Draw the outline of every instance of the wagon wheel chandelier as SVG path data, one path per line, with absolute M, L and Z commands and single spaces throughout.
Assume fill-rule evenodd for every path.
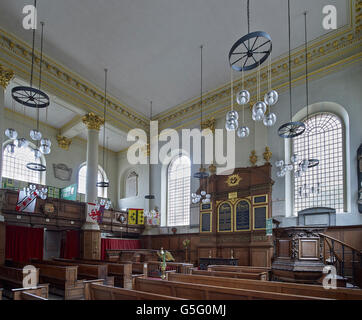
M 290 107 L 290 122 L 284 124 L 278 129 L 278 133 L 280 137 L 285 138 L 287 139 L 296 137 L 304 133 L 306 128 L 304 123 L 299 121 L 292 121 L 293 108 L 292 103 L 292 83 L 291 85 L 292 80 L 291 67 L 291 33 L 290 10 L 290 0 L 288 0 L 288 23 L 289 57 L 289 85 Z
M 104 100 L 104 112 L 103 117 L 104 121 L 103 134 L 103 151 L 102 155 L 103 161 L 103 167 L 106 171 L 107 169 L 105 165 L 105 159 L 106 139 L 106 119 L 107 99 L 107 79 L 108 69 L 104 69 L 105 75 L 105 81 Z M 109 186 L 109 182 L 104 179 L 105 178 L 103 174 L 102 176 L 102 181 L 98 181 L 96 184 L 97 187 L 102 188 L 108 188 Z
M 23 106 L 33 108 L 39 109 L 48 107 L 50 103 L 49 96 L 39 88 L 39 89 L 34 88 L 33 85 L 34 58 L 35 37 L 35 33 L 36 29 L 34 27 L 33 31 L 32 48 L 32 60 L 31 67 L 30 86 L 17 86 L 12 89 L 12 98 Z M 37 4 L 37 0 L 34 0 L 34 7 L 36 8 Z
M 272 112 L 270 107 L 276 104 L 278 100 L 278 93 L 272 89 L 271 82 L 271 61 L 272 41 L 270 35 L 263 31 L 250 32 L 250 0 L 247 0 L 247 14 L 248 34 L 242 37 L 234 43 L 229 53 L 229 61 L 231 73 L 231 109 L 226 115 L 226 120 L 225 127 L 227 131 L 232 131 L 237 130 L 237 134 L 239 138 L 244 138 L 249 136 L 250 132 L 249 128 L 244 123 L 244 110 L 246 106 L 250 101 L 250 92 L 244 89 L 244 72 L 250 70 L 257 68 L 257 102 L 253 105 L 252 112 L 252 119 L 255 121 L 262 121 L 266 127 L 272 127 L 276 122 L 276 115 Z M 233 70 L 241 71 L 241 91 L 236 94 L 236 102 L 243 107 L 243 118 L 241 128 L 238 124 L 239 113 L 234 108 Z M 263 102 L 261 99 L 261 85 L 260 76 L 261 66 L 268 58 L 268 91 L 264 96 Z
M 231 68 L 237 71 L 246 71 L 251 70 L 257 67 L 263 63 L 269 56 L 272 50 L 272 40 L 269 34 L 263 31 L 250 32 L 250 4 L 249 0 L 247 2 L 247 12 L 248 30 L 248 34 L 242 37 L 234 43 L 229 52 L 229 61 Z

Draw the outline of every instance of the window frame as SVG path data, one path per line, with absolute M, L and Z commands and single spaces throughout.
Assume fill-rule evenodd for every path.
M 85 167 L 87 167 L 87 163 L 85 162 L 86 163 L 82 163 L 79 167 L 77 175 L 78 194 L 85 195 L 86 193 L 86 175 L 85 178 L 85 188 L 84 193 L 80 192 L 79 191 L 79 185 L 80 187 L 79 178 L 81 170 Z M 103 198 L 107 199 L 108 197 L 108 192 L 107 188 L 103 188 L 97 187 L 97 197 L 99 198 Z M 101 174 L 102 178 L 103 176 L 104 181 L 109 182 L 109 180 L 105 171 L 100 165 L 98 165 L 98 169 L 97 176 L 98 178 L 98 174 Z M 101 192 L 102 194 L 100 195 L 99 193 Z
M 327 109 L 325 110 L 319 110 L 309 114 L 308 118 L 310 119 L 321 114 L 330 114 L 339 120 L 341 125 L 342 137 L 342 153 L 343 183 L 343 212 L 336 212 L 339 214 L 348 212 L 347 186 L 347 146 L 346 125 L 345 120 L 337 113 Z M 293 173 L 291 176 L 291 181 L 290 185 L 291 193 L 292 206 L 291 208 L 292 212 L 292 216 L 298 216 L 298 212 L 296 211 L 295 200 L 295 178 Z M 289 158 L 293 154 L 294 150 L 294 139 L 291 139 L 289 143 Z M 299 121 L 304 123 L 308 119 L 305 114 Z M 288 160 L 288 153 L 287 158 Z
M 14 178 L 5 177 L 4 174 L 4 169 L 5 157 L 4 153 L 6 148 L 8 144 L 9 144 L 14 141 L 12 140 L 6 140 L 2 145 L 2 149 L 1 174 L 2 178 L 11 179 L 31 184 L 46 185 L 46 171 L 38 172 L 39 178 L 38 177 L 38 182 L 31 182 L 23 180 L 19 180 Z M 46 160 L 43 154 L 41 154 L 40 159 L 40 164 L 46 166 Z M 28 149 L 36 149 L 36 145 L 29 141 Z M 32 159 L 27 161 L 31 162 L 33 162 L 36 160 Z M 24 170 L 30 170 L 25 167 Z M 23 149 L 21 147 L 20 150 Z M 18 149 L 20 149 L 19 148 L 15 148 Z
M 191 202 L 191 181 L 192 165 L 190 157 L 187 155 L 180 153 L 171 160 L 167 166 L 166 171 L 166 223 L 165 227 L 181 227 L 190 226 L 191 224 L 191 210 L 190 206 Z M 189 163 L 190 176 L 189 183 L 189 192 L 188 217 L 188 223 L 184 224 L 176 225 L 172 224 L 171 226 L 169 223 L 169 175 L 170 169 L 173 164 L 177 159 L 181 158 L 184 157 L 188 159 Z

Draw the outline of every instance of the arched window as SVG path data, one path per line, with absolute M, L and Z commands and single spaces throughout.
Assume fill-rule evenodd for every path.
M 83 164 L 80 168 L 78 175 L 78 193 L 82 194 L 86 194 L 86 179 L 87 165 Z M 103 181 L 107 181 L 108 183 L 108 179 L 104 170 L 99 166 L 98 171 L 97 182 Z M 107 192 L 107 188 L 100 188 L 99 186 L 97 193 L 99 198 L 107 198 L 108 194 Z
M 186 155 L 180 155 L 172 160 L 168 167 L 167 192 L 168 190 L 167 199 L 167 226 L 174 226 L 189 225 L 190 221 L 190 188 L 191 166 L 191 161 Z
M 39 172 L 27 169 L 26 164 L 31 163 L 40 163 L 45 165 L 45 160 L 44 156 L 41 156 L 40 159 L 35 160 L 34 153 L 35 145 L 29 143 L 29 146 L 20 148 L 14 147 L 14 154 L 8 151 L 10 141 L 4 144 L 3 154 L 2 173 L 2 177 L 22 181 L 37 184 L 45 184 L 45 172 Z
M 125 196 L 126 198 L 139 196 L 138 195 L 138 175 L 134 170 L 130 171 L 126 177 L 125 186 Z
M 304 121 L 306 125 L 306 129 L 305 133 L 293 139 L 292 148 L 293 153 L 297 153 L 299 159 L 319 159 L 319 165 L 313 168 L 309 168 L 305 175 L 298 178 L 294 178 L 294 213 L 296 214 L 301 210 L 313 207 L 328 207 L 336 209 L 336 213 L 345 211 L 345 170 L 344 159 L 345 147 L 343 123 L 339 117 L 332 113 L 323 112 L 314 114 Z

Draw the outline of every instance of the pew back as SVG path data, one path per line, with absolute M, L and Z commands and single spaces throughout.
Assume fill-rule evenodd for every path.
M 267 273 L 264 272 L 260 273 L 247 273 L 231 272 L 217 271 L 213 271 L 199 270 L 193 269 L 192 268 L 191 273 L 197 275 L 202 275 L 218 277 L 222 277 L 235 278 L 242 279 L 263 280 L 267 280 Z
M 171 297 L 157 294 L 138 291 L 127 289 L 121 288 L 117 288 L 94 283 L 89 283 L 89 293 L 90 291 L 89 298 L 91 300 L 185 300 L 179 298 Z
M 220 265 L 209 265 L 207 268 L 208 271 L 221 271 L 228 272 L 249 273 L 266 273 L 267 275 L 267 279 L 265 280 L 270 280 L 271 268 L 263 267 L 244 266 L 240 266 Z
M 135 281 L 135 290 L 170 296 L 178 297 L 186 299 L 197 300 L 276 300 L 317 300 L 317 298 L 278 293 L 239 289 L 206 285 L 186 283 L 171 281 L 137 278 Z
M 340 288 L 327 290 L 322 287 L 317 285 L 299 284 L 279 282 L 238 279 L 224 278 L 220 277 L 176 274 L 169 274 L 167 278 L 171 281 L 198 284 L 211 285 L 249 290 L 253 290 L 280 293 L 297 295 L 344 300 L 362 300 L 362 290 Z

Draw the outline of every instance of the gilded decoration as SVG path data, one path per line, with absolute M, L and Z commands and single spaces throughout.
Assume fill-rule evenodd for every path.
M 265 151 L 263 154 L 264 160 L 267 162 L 265 163 L 270 163 L 270 160 L 272 156 L 272 152 L 271 152 L 269 147 L 267 147 L 266 146 Z
M 61 149 L 68 150 L 69 150 L 69 147 L 72 142 L 72 140 L 64 136 L 58 135 L 57 134 L 57 139 L 58 145 Z
M 0 64 L 0 85 L 4 88 L 2 89 L 6 89 L 7 86 L 14 76 L 14 72 L 12 70 L 4 68 L 3 65 Z
M 242 179 L 238 174 L 234 174 L 234 175 L 229 176 L 226 182 L 229 187 L 231 187 L 238 186 L 240 182 Z
M 258 158 L 256 154 L 256 151 L 254 150 L 252 150 L 249 159 L 252 165 L 255 166 L 258 160 Z
M 101 127 L 104 123 L 105 122 L 103 118 L 97 115 L 92 112 L 91 112 L 82 117 L 82 120 L 85 125 L 86 125 L 89 130 L 95 130 L 99 131 Z
M 201 130 L 208 129 L 210 129 L 214 135 L 215 129 L 215 125 L 216 121 L 215 118 L 211 118 L 211 119 L 206 120 L 202 122 L 201 126 Z
M 208 168 L 211 175 L 215 175 L 217 169 L 215 165 L 212 163 Z

